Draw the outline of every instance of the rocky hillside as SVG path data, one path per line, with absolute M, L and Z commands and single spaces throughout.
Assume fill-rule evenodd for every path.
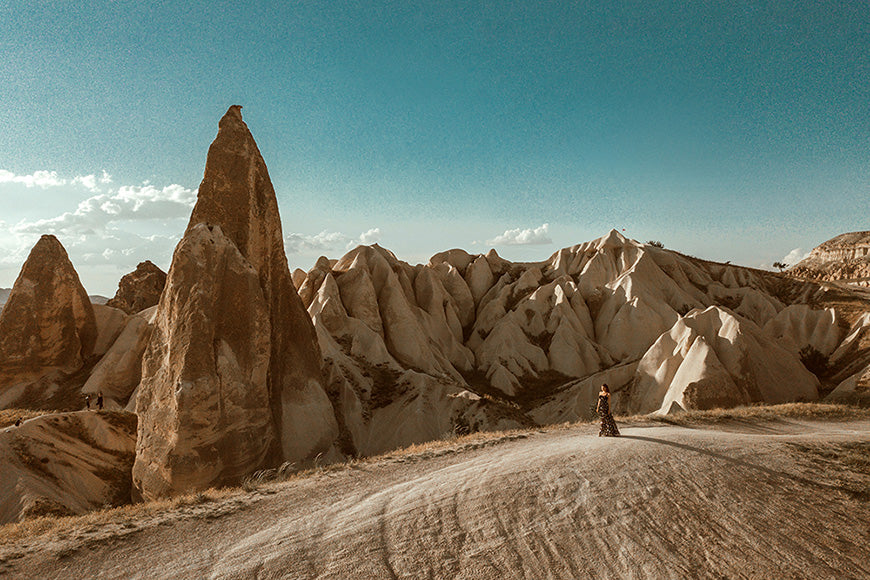
M 371 453 L 399 444 L 408 421 L 418 426 L 448 416 L 455 429 L 486 428 L 512 421 L 543 424 L 592 417 L 597 390 L 604 381 L 612 387 L 616 411 L 640 413 L 817 399 L 848 375 L 838 376 L 837 371 L 857 371 L 870 357 L 865 345 L 870 328 L 864 318 L 825 307 L 826 291 L 816 285 L 765 272 L 699 260 L 627 239 L 614 230 L 600 239 L 563 249 L 539 263 L 511 263 L 492 251 L 482 256 L 454 250 L 435 255 L 427 265 L 410 266 L 379 246 L 359 247 L 335 262 L 322 258 L 310 272 L 297 271 L 293 277 L 318 333 L 337 411 L 356 452 Z M 821 361 L 824 368 L 807 369 L 809 355 Z M 444 391 L 439 404 L 430 400 L 434 388 Z
M 792 267 L 788 272 L 792 275 L 811 279 L 833 281 L 837 280 L 862 286 L 870 286 L 870 231 L 862 231 L 841 234 L 825 242 L 814 249 L 808 257 Z
M 427 264 L 409 265 L 381 246 L 360 246 L 335 261 L 322 257 L 309 272 L 288 270 L 276 197 L 264 160 L 236 105 L 225 113 L 209 151 L 196 205 L 166 276 L 145 264 L 123 280 L 117 297 L 126 310 L 90 303 L 59 240 L 45 235 L 34 247 L 0 317 L 0 407 L 72 411 L 103 393 L 106 408 L 137 413 L 135 459 L 126 484 L 136 498 L 155 498 L 239 482 L 252 473 L 286 463 L 296 468 L 384 451 L 457 433 L 534 426 L 591 418 L 600 384 L 609 383 L 617 413 L 676 413 L 691 409 L 862 396 L 870 384 L 870 301 L 854 290 L 762 271 L 700 260 L 622 237 L 618 232 L 560 250 L 541 262 L 513 263 L 492 252 L 473 255 L 457 248 L 434 255 Z

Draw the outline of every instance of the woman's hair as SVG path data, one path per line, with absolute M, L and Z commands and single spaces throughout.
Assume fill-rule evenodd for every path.
M 601 387 L 602 390 L 608 393 L 610 393 L 610 391 L 609 387 L 605 382 Z

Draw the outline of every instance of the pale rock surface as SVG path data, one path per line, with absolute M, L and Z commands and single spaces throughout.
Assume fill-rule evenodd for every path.
M 80 514 L 106 506 L 124 505 L 131 502 L 131 483 L 130 472 L 134 458 L 136 439 L 136 417 L 133 413 L 80 411 L 45 415 L 24 421 L 19 427 L 11 426 L 0 430 L 0 524 L 46 515 L 67 515 Z
M 823 309 L 813 309 L 809 306 L 804 304 L 794 304 L 785 308 L 763 326 L 763 330 L 790 351 L 797 353 L 809 346 L 826 356 L 831 355 L 841 342 L 840 321 L 836 312 L 833 308 Z
M 97 333 L 93 354 L 101 356 L 105 355 L 122 332 L 128 321 L 128 315 L 123 311 L 117 308 L 101 305 L 94 304 L 93 307 L 95 318 Z
M 482 399 L 463 388 L 464 382 L 456 368 L 471 368 L 473 356 L 462 344 L 462 329 L 451 294 L 444 287 L 437 273 L 429 269 L 414 273 L 385 249 L 374 247 L 357 247 L 335 264 L 318 261 L 301 286 L 303 299 L 309 299 L 308 311 L 314 322 L 324 357 L 331 398 L 335 403 L 342 434 L 342 450 L 347 454 L 372 454 L 433 439 L 455 430 L 488 429 L 516 427 L 529 422 L 502 406 Z
M 779 346 L 751 321 L 742 321 L 727 310 L 715 306 L 702 310 L 695 310 L 679 320 L 669 331 L 661 335 L 640 360 L 635 381 L 629 395 L 628 411 L 635 413 L 668 413 L 675 403 L 682 409 L 725 408 L 759 402 L 774 404 L 797 400 L 811 401 L 818 399 L 818 379 L 804 368 L 795 354 Z
M 119 335 L 110 348 L 95 366 L 82 389 L 83 393 L 94 396 L 102 392 L 106 401 L 110 400 L 123 407 L 127 404 L 141 379 L 142 359 L 151 336 L 152 325 L 149 321 L 156 311 L 156 305 L 128 317 L 125 316 L 125 324 Z
M 824 302 L 819 287 L 785 280 L 775 274 L 696 259 L 636 242 L 613 230 L 604 237 L 560 250 L 543 263 L 510 263 L 493 252 L 475 256 L 457 249 L 434 255 L 427 265 L 409 266 L 381 247 L 358 247 L 336 262 L 323 259 L 297 285 L 316 327 L 329 369 L 331 390 L 347 430 L 361 432 L 351 424 L 370 424 L 366 400 L 372 387 L 371 368 L 379 366 L 388 384 L 410 370 L 519 407 L 520 414 L 539 423 L 579 414 L 569 407 L 587 403 L 605 376 L 620 393 L 614 397 L 614 409 L 629 411 L 629 384 L 636 381 L 629 373 L 660 336 L 667 333 L 689 312 L 721 305 L 732 324 L 740 328 L 736 341 L 743 346 L 758 343 L 747 360 L 765 360 L 759 353 L 771 347 L 775 359 L 783 352 L 759 327 L 769 323 L 785 336 L 785 320 L 797 320 L 782 300 Z M 797 361 L 796 352 L 774 363 L 772 372 L 753 367 L 751 383 L 764 383 L 764 397 L 747 388 L 740 369 L 728 356 L 705 346 L 708 337 L 702 337 L 678 379 L 694 383 L 690 370 L 706 380 L 717 377 L 743 394 L 725 393 L 718 400 L 727 406 L 750 400 L 795 400 L 815 397 L 815 381 Z M 816 315 L 805 339 L 827 350 L 839 340 L 841 320 Z M 673 376 L 653 377 L 661 389 L 668 390 Z M 346 417 L 349 408 L 367 416 L 362 422 Z M 693 385 L 688 399 L 699 400 Z M 780 391 L 770 385 L 783 379 Z M 469 368 L 465 351 L 474 355 Z
M 133 478 L 138 497 L 151 499 L 217 485 L 237 483 L 245 476 L 267 464 L 275 448 L 276 437 L 267 382 L 271 356 L 269 310 L 259 282 L 258 274 L 219 227 L 200 224 L 190 227 L 174 252 L 167 284 L 157 310 L 153 331 L 142 364 L 142 376 L 136 403 L 139 427 Z

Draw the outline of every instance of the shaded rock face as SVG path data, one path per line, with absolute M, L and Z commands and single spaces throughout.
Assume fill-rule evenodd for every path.
M 116 338 L 91 372 L 82 389 L 83 393 L 91 395 L 94 401 L 98 393 L 103 393 L 107 407 L 113 407 L 112 402 L 123 408 L 127 403 L 141 379 L 142 360 L 150 339 L 153 326 L 151 320 L 155 306 L 133 315 L 127 317 Z
M 126 275 L 120 280 L 118 290 L 113 298 L 108 301 L 105 305 L 122 310 L 128 314 L 134 314 L 157 304 L 166 282 L 166 274 L 149 260 L 138 264 L 136 270 Z
M 199 224 L 189 229 L 174 253 L 166 290 L 157 310 L 152 337 L 144 356 L 136 410 L 140 418 L 136 460 L 132 473 L 138 495 L 149 499 L 217 485 L 234 483 L 266 463 L 276 438 L 266 380 L 271 356 L 269 311 L 256 272 L 218 227 Z
M 283 458 L 289 461 L 304 459 L 323 451 L 323 442 L 336 436 L 333 410 L 323 387 L 321 355 L 313 327 L 293 284 L 284 249 L 282 230 L 276 197 L 265 163 L 253 138 L 242 118 L 239 106 L 232 106 L 220 121 L 218 135 L 210 147 L 205 172 L 188 228 L 201 223 L 217 224 L 256 271 L 267 307 L 267 315 L 271 326 L 269 370 L 267 376 L 268 389 Z
M 98 334 L 93 308 L 63 247 L 55 236 L 43 236 L 33 248 L 18 277 L 0 317 L 0 408 L 15 406 L 67 410 L 77 408 L 81 401 L 78 391 L 86 377 L 86 366 L 90 364 Z
M 124 412 L 79 412 L 45 415 L 25 421 L 21 426 L 0 429 L 0 524 L 41 516 L 81 514 L 102 507 L 128 504 L 131 500 L 131 482 L 130 471 L 133 463 L 136 438 L 136 415 Z

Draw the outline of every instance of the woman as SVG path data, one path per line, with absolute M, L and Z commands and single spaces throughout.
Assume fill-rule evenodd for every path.
M 604 436 L 609 436 L 618 437 L 620 434 L 612 416 L 610 410 L 610 391 L 608 386 L 605 382 L 601 387 L 598 397 L 598 402 L 596 410 L 601 418 L 599 437 Z

